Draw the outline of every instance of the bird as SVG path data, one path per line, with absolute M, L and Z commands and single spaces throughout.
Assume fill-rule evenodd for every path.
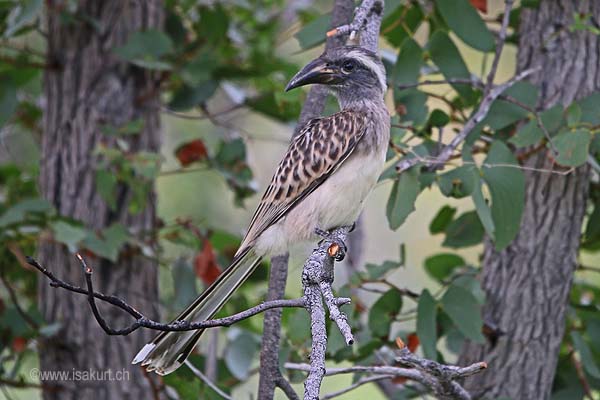
M 293 138 L 278 166 L 250 222 L 249 227 L 231 264 L 199 297 L 174 320 L 191 322 L 208 320 L 212 318 L 240 285 L 251 275 L 264 257 L 285 254 L 292 244 L 319 240 L 319 234 L 338 227 L 350 226 L 357 220 L 368 194 L 373 190 L 384 167 L 390 134 L 390 118 L 384 99 L 387 88 L 385 67 L 377 54 L 359 46 L 343 46 L 326 51 L 299 71 L 287 84 L 285 91 L 311 84 L 325 85 L 338 100 L 340 111 L 329 116 L 309 120 Z M 132 362 L 160 375 L 167 375 L 181 366 L 197 343 L 204 330 L 163 332 L 139 351 Z

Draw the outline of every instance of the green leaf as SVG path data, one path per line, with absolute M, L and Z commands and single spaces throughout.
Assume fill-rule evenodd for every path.
M 472 194 L 472 198 L 475 205 L 477 214 L 488 236 L 493 239 L 495 238 L 495 227 L 490 207 L 483 195 L 481 178 L 478 177 L 476 186 Z
M 43 214 L 52 210 L 52 207 L 47 200 L 40 198 L 32 198 L 30 199 L 25 199 L 6 210 L 0 217 L 0 227 L 3 227 L 24 221 L 28 214 Z
M 212 52 L 204 50 L 206 51 L 200 51 L 193 60 L 187 63 L 182 67 L 180 75 L 185 83 L 192 87 L 196 86 L 211 79 L 213 72 L 217 65 L 215 61 L 216 55 Z
M 392 74 L 393 77 L 394 87 L 401 84 L 409 84 L 416 83 L 420 75 L 420 69 L 423 63 L 423 51 L 418 43 L 411 38 L 407 38 L 403 43 L 399 51 L 396 63 Z
M 600 92 L 595 92 L 583 99 L 578 102 L 581 112 L 581 121 L 593 125 L 600 125 L 600 107 L 597 105 L 600 104 Z
M 429 119 L 428 123 L 432 126 L 437 127 L 442 127 L 446 125 L 450 122 L 450 117 L 443 111 L 439 109 L 434 109 L 430 115 Z
M 421 7 L 415 4 L 410 4 L 404 6 L 398 7 L 387 15 L 382 22 L 381 31 L 387 40 L 395 47 L 400 47 L 403 42 L 408 38 L 412 37 L 425 18 Z M 389 1 L 385 1 L 385 9 L 389 8 Z M 398 21 L 402 21 L 402 23 L 398 23 Z
M 400 312 L 402 305 L 402 293 L 394 287 L 382 295 L 373 305 L 370 310 L 368 320 L 368 325 L 373 337 L 384 337 L 388 339 L 390 327 L 396 316 Z
M 554 145 L 559 153 L 555 161 L 564 166 L 569 166 L 576 167 L 582 165 L 586 162 L 589 153 L 589 149 L 592 138 L 591 133 L 585 129 L 578 129 L 574 131 L 567 130 L 557 135 L 553 140 Z
M 18 106 L 17 93 L 15 85 L 5 77 L 0 74 L 0 128 L 8 122 L 13 116 Z
M 473 191 L 477 181 L 478 181 L 477 168 L 472 165 L 463 165 L 439 176 L 438 183 L 441 193 L 448 197 L 462 198 L 470 195 Z
M 83 243 L 85 247 L 97 255 L 108 259 L 114 262 L 117 261 L 120 251 L 129 238 L 129 234 L 126 228 L 121 223 L 115 223 L 110 226 L 102 230 L 99 234 L 94 232 L 89 232 Z
M 307 24 L 300 30 L 294 36 L 298 41 L 301 48 L 305 50 L 316 46 L 324 42 L 326 38 L 326 34 L 330 27 L 330 22 L 331 18 L 330 14 L 323 14 Z
M 594 318 L 589 318 L 586 322 L 587 327 L 586 329 L 588 336 L 591 340 L 591 346 L 596 352 L 600 352 L 600 319 Z
M 540 129 L 534 116 L 530 116 L 530 121 L 518 130 L 515 136 L 514 136 L 508 141 L 518 147 L 523 147 L 535 144 L 545 137 L 544 132 Z M 564 118 L 563 113 L 563 107 L 559 104 L 541 113 L 540 118 L 544 127 L 545 127 L 551 137 L 554 136 L 563 123 Z
M 200 21 L 196 26 L 196 31 L 197 37 L 205 39 L 207 43 L 214 45 L 228 40 L 229 20 L 228 14 L 221 3 L 217 2 L 208 6 L 204 5 L 199 7 Z
M 582 111 L 580 107 L 577 103 L 573 103 L 567 108 L 566 112 L 567 116 L 567 125 L 570 127 L 577 125 L 580 122 L 582 114 Z
M 487 116 L 484 120 L 484 125 L 489 125 L 491 129 L 498 130 L 503 128 L 526 117 L 529 112 L 520 106 L 498 98 L 491 106 Z M 536 86 L 527 82 L 516 82 L 513 86 L 506 90 L 505 94 L 514 98 L 520 102 L 532 108 L 535 108 L 538 94 L 538 90 Z
M 394 102 L 397 110 L 402 110 L 401 115 L 401 120 L 405 123 L 411 122 L 412 125 L 417 127 L 422 125 L 427 121 L 428 108 L 426 104 L 428 97 L 426 94 L 416 89 L 412 88 L 413 89 L 401 90 L 394 90 Z
M 101 169 L 96 171 L 96 188 L 101 197 L 112 210 L 116 210 L 116 187 L 118 182 L 117 177 L 113 172 L 105 169 Z
M 367 278 L 371 280 L 376 280 L 384 276 L 388 272 L 392 270 L 396 269 L 402 266 L 402 263 L 397 262 L 393 261 L 385 261 L 380 265 L 370 264 L 370 263 L 365 266 L 367 273 Z
M 77 250 L 77 246 L 81 241 L 87 237 L 88 233 L 84 227 L 71 224 L 67 223 L 63 221 L 56 221 L 51 224 L 51 227 L 54 233 L 54 239 L 59 242 L 64 243 L 69 249 L 69 251 L 74 252 Z
M 145 31 L 138 31 L 131 34 L 126 44 L 120 47 L 113 49 L 115 53 L 126 60 L 130 60 L 138 58 L 151 57 L 158 58 L 173 51 L 173 44 L 171 40 L 164 32 L 154 29 L 150 29 Z
M 33 22 L 42 11 L 43 1 L 41 0 L 20 0 L 18 5 L 14 7 L 6 18 L 7 24 L 6 29 L 2 35 L 6 38 L 13 36 L 18 31 L 25 26 Z
M 289 340 L 298 347 L 303 343 L 310 337 L 310 318 L 308 313 L 303 309 L 297 309 L 292 311 L 291 317 L 286 325 L 287 335 L 287 339 Z
M 519 231 L 525 198 L 525 178 L 522 170 L 509 165 L 519 166 L 517 160 L 505 144 L 499 141 L 494 141 L 491 146 L 483 166 L 483 178 L 489 188 L 492 202 L 491 211 L 494 228 L 495 247 L 499 250 L 505 248 L 514 238 Z
M 481 243 L 482 239 L 483 239 L 484 229 L 475 211 L 471 211 L 463 214 L 451 223 L 448 226 L 445 231 L 446 237 L 442 245 L 448 247 L 456 248 L 469 247 Z
M 480 343 L 484 343 L 484 338 L 481 332 L 483 322 L 480 313 L 480 307 L 475 297 L 467 290 L 459 286 L 451 285 L 442 298 L 441 303 L 443 308 L 460 332 L 473 341 Z
M 511 137 L 509 141 L 511 143 L 518 147 L 522 147 L 529 146 L 533 145 L 539 142 L 544 137 L 543 132 L 538 126 L 536 120 L 531 120 L 518 130 L 515 136 Z
M 242 331 L 231 341 L 228 344 L 226 348 L 224 357 L 226 365 L 234 377 L 242 381 L 248 378 L 250 368 L 259 348 L 259 344 L 253 334 Z
M 414 209 L 414 204 L 420 191 L 420 186 L 418 178 L 418 169 L 414 168 L 413 169 L 403 172 L 397 180 L 393 184 L 390 196 L 387 203 L 386 212 L 390 228 L 394 230 L 398 229 Z
M 445 78 L 450 79 L 455 78 L 470 79 L 470 73 L 455 44 L 445 32 L 437 31 L 433 33 L 429 42 L 429 50 L 432 61 L 436 64 Z M 469 102 L 474 100 L 475 94 L 469 85 L 458 85 L 451 85 L 457 92 Z
M 437 352 L 436 348 L 437 336 L 437 325 L 436 321 L 437 315 L 437 304 L 435 300 L 428 290 L 424 289 L 420 295 L 417 310 L 417 321 L 416 323 L 417 335 L 422 346 L 425 358 L 432 360 L 437 360 Z
M 571 337 L 574 346 L 580 355 L 581 361 L 586 372 L 591 376 L 597 379 L 600 379 L 600 370 L 594 359 L 593 355 L 589 347 L 582 337 L 579 332 L 575 331 L 571 331 Z
M 438 212 L 432 221 L 429 227 L 430 234 L 435 234 L 444 232 L 448 226 L 451 222 L 457 210 L 456 208 L 446 205 L 444 205 Z
M 169 108 L 175 111 L 184 111 L 193 107 L 204 103 L 214 94 L 219 85 L 218 80 L 211 80 L 204 82 L 195 87 L 184 85 L 175 92 L 169 104 Z
M 441 253 L 427 258 L 425 261 L 425 269 L 428 274 L 439 282 L 443 281 L 450 276 L 455 268 L 466 265 L 465 260 L 461 257 L 452 253 Z
M 494 51 L 495 45 L 494 38 L 473 6 L 466 0 L 436 0 L 437 8 L 447 24 L 454 31 L 458 37 L 473 48 L 486 52 Z
M 115 54 L 125 60 L 133 63 L 141 67 L 145 68 L 161 70 L 170 69 L 170 65 L 158 59 L 172 52 L 174 48 L 173 43 L 169 37 L 164 32 L 153 29 L 149 30 L 134 32 L 129 38 L 126 44 L 113 50 Z

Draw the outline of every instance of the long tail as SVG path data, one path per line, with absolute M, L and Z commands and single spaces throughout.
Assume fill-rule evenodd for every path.
M 211 319 L 231 296 L 236 289 L 247 279 L 256 268 L 262 259 L 250 249 L 246 249 L 234 259 L 233 263 L 221 274 L 213 284 L 209 287 L 189 306 L 175 319 L 193 322 Z M 195 330 L 197 331 L 162 332 L 151 342 L 145 345 L 133 359 L 132 364 L 141 363 L 142 366 L 147 366 L 147 371 L 154 371 L 161 375 L 167 375 L 180 367 L 192 351 L 204 330 Z

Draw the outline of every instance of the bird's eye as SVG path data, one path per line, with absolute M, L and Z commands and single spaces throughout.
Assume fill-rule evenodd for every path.
M 344 62 L 342 66 L 342 72 L 346 74 L 348 74 L 352 72 L 355 68 L 355 64 L 353 61 L 349 60 L 348 60 Z

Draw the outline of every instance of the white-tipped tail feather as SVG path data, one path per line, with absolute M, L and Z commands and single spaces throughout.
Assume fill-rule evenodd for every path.
M 231 296 L 236 289 L 250 276 L 262 259 L 249 249 L 240 253 L 234 261 L 217 279 L 212 285 L 208 288 L 185 310 L 177 317 L 175 321 L 185 320 L 191 322 L 197 322 L 211 319 Z M 161 375 L 166 375 L 174 371 L 182 364 L 192 351 L 204 330 L 204 329 L 192 331 L 170 332 L 161 332 L 152 342 L 145 345 L 133 359 L 132 364 L 141 363 L 149 371 L 154 371 Z

